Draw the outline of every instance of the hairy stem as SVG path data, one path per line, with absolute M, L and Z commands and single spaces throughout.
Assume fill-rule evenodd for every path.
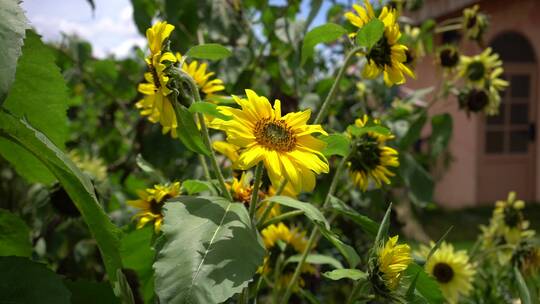
M 333 84 L 317 115 L 313 123 L 314 124 L 320 124 L 322 121 L 329 107 L 332 102 L 335 95 L 341 79 L 342 78 L 347 67 L 356 53 L 363 49 L 360 47 L 355 47 L 348 53 L 341 68 L 340 68 Z

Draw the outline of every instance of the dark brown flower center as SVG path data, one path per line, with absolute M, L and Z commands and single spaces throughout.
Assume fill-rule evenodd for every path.
M 448 67 L 448 68 L 456 66 L 459 60 L 459 55 L 457 51 L 451 48 L 446 48 L 448 49 L 443 49 L 439 54 L 439 58 L 442 66 L 444 67 Z
M 522 215 L 519 210 L 515 210 L 517 209 L 510 207 L 508 207 L 504 209 L 504 221 L 507 226 L 511 228 L 514 228 L 518 226 L 518 225 L 522 220 Z
M 373 60 L 378 67 L 383 68 L 386 66 L 392 66 L 391 55 L 391 47 L 388 41 L 383 34 L 383 37 L 374 45 L 366 56 L 368 60 Z
M 271 150 L 286 152 L 292 151 L 296 145 L 296 137 L 294 132 L 287 126 L 286 122 L 282 120 L 277 120 L 263 119 L 258 121 L 255 127 L 255 133 L 256 141 L 261 145 Z
M 160 215 L 162 211 L 163 203 L 164 202 L 158 202 L 155 200 L 151 200 L 149 203 L 149 209 L 152 214 L 156 215 Z
M 376 168 L 380 164 L 381 160 L 381 150 L 379 147 L 379 143 L 376 138 L 368 134 L 364 134 L 361 138 L 357 143 L 355 153 L 351 155 L 350 162 L 350 168 L 354 171 L 359 171 L 368 172 Z
M 434 266 L 433 271 L 433 275 L 437 280 L 438 282 L 443 283 L 447 283 L 451 281 L 454 276 L 454 272 L 453 270 L 448 264 L 444 263 L 438 263 Z
M 468 78 L 472 81 L 476 81 L 480 80 L 484 77 L 486 70 L 486 68 L 483 62 L 479 61 L 472 61 L 468 66 L 466 72 Z

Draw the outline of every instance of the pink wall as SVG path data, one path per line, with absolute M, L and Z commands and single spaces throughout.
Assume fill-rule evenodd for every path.
M 454 128 L 453 137 L 450 143 L 450 151 L 454 159 L 449 168 L 437 183 L 435 198 L 437 203 L 448 208 L 455 208 L 477 205 L 478 152 L 480 148 L 479 129 L 480 119 L 474 115 L 468 117 L 463 111 L 459 111 L 456 99 L 452 97 L 447 100 L 440 100 L 430 112 L 431 114 L 447 112 L 453 116 L 454 122 Z M 527 38 L 535 50 L 536 58 L 540 58 L 540 20 L 538 13 L 540 9 L 540 1 L 534 0 L 509 1 L 501 0 L 492 0 L 490 1 L 480 1 L 481 10 L 490 15 L 490 26 L 485 41 L 489 43 L 498 34 L 508 31 L 518 32 Z M 436 65 L 431 57 L 427 57 L 417 64 L 416 72 L 417 80 L 406 83 L 409 88 L 422 88 L 434 85 L 434 79 L 439 79 L 440 71 L 436 71 Z M 481 50 L 473 44 L 467 42 L 462 45 L 461 50 L 468 55 L 475 55 Z M 536 178 L 536 200 L 540 202 L 540 179 Z M 540 160 L 540 139 L 537 139 L 536 144 L 537 159 Z M 536 161 L 536 176 L 540 176 L 540 161 Z M 427 0 L 427 5 L 433 4 L 440 5 L 440 0 L 431 2 Z M 540 117 L 540 106 L 537 106 L 537 117 Z M 447 15 L 453 17 L 461 12 L 455 12 Z M 533 85 L 540 88 L 540 79 L 539 82 Z M 538 75 L 540 75 L 537 64 Z

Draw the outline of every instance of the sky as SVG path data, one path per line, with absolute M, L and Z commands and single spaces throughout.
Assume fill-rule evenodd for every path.
M 97 57 L 102 58 L 112 54 L 120 58 L 128 55 L 133 46 L 146 46 L 145 38 L 139 34 L 132 17 L 133 12 L 130 0 L 93 0 L 96 7 L 94 13 L 86 0 L 24 0 L 22 5 L 31 24 L 46 42 L 60 42 L 63 33 L 70 34 L 76 34 L 93 45 L 93 55 Z M 324 23 L 326 12 L 330 6 L 330 1 L 324 1 L 319 13 L 313 22 L 311 27 Z M 309 0 L 303 0 L 300 15 L 306 17 L 309 12 Z M 286 5 L 286 0 L 270 0 L 271 4 L 278 5 Z

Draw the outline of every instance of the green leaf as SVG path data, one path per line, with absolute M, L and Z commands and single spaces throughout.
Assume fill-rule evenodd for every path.
M 301 63 L 304 64 L 307 60 L 313 56 L 315 46 L 320 43 L 327 43 L 332 42 L 336 40 L 340 37 L 346 34 L 346 30 L 342 27 L 336 24 L 332 23 L 328 23 L 316 27 L 309 31 L 304 38 L 302 48 L 301 59 Z
M 232 119 L 232 117 L 224 114 L 220 112 L 217 108 L 218 106 L 215 104 L 208 102 L 195 102 L 190 106 L 189 111 L 192 113 L 200 113 L 209 115 L 223 120 L 227 121 Z
M 0 234 L 0 256 L 16 256 L 29 257 L 32 252 L 32 245 L 30 241 L 30 230 L 24 221 L 14 214 L 0 208 L 0 231 L 3 231 Z
M 399 142 L 399 146 L 400 150 L 406 150 L 420 138 L 421 132 L 425 124 L 427 119 L 427 115 L 423 111 L 412 123 L 407 132 Z
M 306 263 L 309 264 L 321 265 L 325 264 L 330 265 L 337 269 L 342 269 L 343 267 L 341 263 L 336 259 L 330 256 L 319 254 L 309 254 L 306 259 Z M 300 261 L 301 257 L 301 255 L 295 255 L 290 257 L 286 260 L 285 264 L 292 263 L 296 263 Z
M 133 296 L 136 298 L 142 296 L 145 303 L 151 303 L 154 296 L 154 272 L 152 266 L 154 260 L 155 252 L 152 247 L 153 235 L 154 231 L 152 225 L 148 225 L 140 229 L 138 229 L 124 235 L 121 241 L 120 253 L 121 255 L 124 268 L 133 270 L 136 274 L 140 285 L 140 290 L 132 290 Z
M 182 105 L 175 103 L 174 106 L 178 123 L 177 133 L 179 138 L 184 145 L 189 149 L 194 152 L 199 153 L 206 155 L 210 155 L 210 151 L 208 147 L 204 144 L 201 133 L 197 127 L 193 115 L 187 108 Z
M 336 247 L 345 258 L 350 267 L 353 268 L 357 266 L 360 261 L 360 257 L 354 248 L 340 240 L 338 236 L 333 232 L 324 226 L 319 224 L 318 227 L 322 235 Z
M 156 181 L 160 183 L 166 183 L 167 181 L 161 172 L 153 167 L 152 164 L 151 164 L 144 159 L 141 154 L 137 154 L 136 159 L 137 166 L 144 172 L 146 173 Z
M 274 196 L 264 200 L 264 202 L 274 202 L 284 206 L 303 211 L 305 216 L 307 217 L 315 223 L 322 225 L 328 230 L 330 226 L 325 217 L 315 206 L 309 203 L 304 202 L 285 196 Z
M 18 119 L 0 107 L 0 138 L 5 138 L 25 149 L 42 162 L 58 180 L 77 207 L 86 223 L 100 250 L 109 279 L 112 283 L 116 283 L 116 271 L 122 268 L 121 258 L 118 249 L 120 245 L 119 240 L 120 231 L 110 220 L 103 210 L 98 201 L 92 184 L 89 178 L 77 168 L 75 164 L 42 133 L 35 129 L 26 122 Z
M 25 36 L 25 31 L 28 26 L 26 18 L 23 11 L 19 5 L 20 1 L 18 0 L 0 0 L 0 28 L 0 56 L 0 86 L 0 105 L 2 104 L 14 80 L 15 74 L 16 72 L 17 60 L 21 54 L 21 49 L 23 45 L 23 41 Z
M 43 264 L 33 262 L 26 258 L 18 257 L 0 257 L 0 272 L 2 276 L 0 280 L 0 289 L 1 301 L 4 303 L 44 303 L 67 304 L 71 303 L 69 290 L 67 290 L 59 276 L 49 269 Z
M 156 13 L 157 9 L 157 4 L 155 0 L 130 0 L 133 8 L 133 18 L 136 25 L 139 31 L 143 36 L 146 34 L 146 30 L 152 26 L 152 20 Z
M 392 208 L 392 203 L 390 203 L 378 229 L 375 240 L 375 246 L 378 246 L 385 241 L 386 237 L 388 236 L 388 232 L 390 223 L 390 216 Z
M 431 148 L 431 153 L 432 157 L 437 157 L 441 152 L 445 150 L 448 145 L 450 139 L 452 135 L 453 127 L 453 122 L 452 117 L 447 113 L 446 113 L 433 116 L 431 120 L 432 133 L 429 139 L 429 143 Z
M 438 249 L 444 241 L 445 240 L 447 236 L 453 228 L 453 226 L 451 226 L 435 244 L 430 250 L 426 258 L 426 261 L 428 261 L 431 257 Z
M 334 280 L 340 280 L 345 278 L 350 279 L 356 281 L 360 280 L 365 279 L 367 278 L 367 274 L 364 272 L 357 269 L 337 269 L 327 272 L 323 273 L 323 276 L 329 279 Z
M 400 164 L 399 169 L 400 175 L 403 179 L 405 184 L 409 189 L 409 196 L 414 203 L 422 206 L 431 203 L 433 198 L 434 183 L 430 174 L 416 161 L 412 155 L 406 152 L 402 152 L 399 156 L 399 160 Z
M 157 256 L 154 266 L 156 279 L 154 284 L 161 303 L 221 303 L 242 290 L 254 276 L 258 267 L 262 265 L 265 251 L 262 241 L 255 228 L 244 205 L 240 203 L 232 203 L 221 197 L 189 197 L 185 196 L 170 200 L 165 206 L 165 216 L 162 228 L 165 241 Z
M 38 35 L 31 31 L 27 31 L 22 55 L 19 59 L 14 83 L 3 106 L 16 116 L 20 118 L 25 117 L 33 127 L 45 134 L 56 146 L 62 149 L 68 133 L 66 112 L 68 101 L 67 89 L 63 77 L 55 64 L 55 60 L 50 50 L 41 41 Z M 38 182 L 50 184 L 56 180 L 45 166 L 29 153 L 17 145 L 4 140 L 0 140 L 0 154 L 12 164 L 19 174 L 31 182 Z
M 335 133 L 336 134 L 331 134 L 327 136 L 322 136 L 319 138 L 327 144 L 324 150 L 323 149 L 323 154 L 327 157 L 334 155 L 339 155 L 343 157 L 347 156 L 350 150 L 350 141 L 347 136 L 343 134 Z
M 516 278 L 518 288 L 521 301 L 522 304 L 532 304 L 532 302 L 528 287 L 521 273 L 517 267 L 513 267 L 513 271 Z
M 379 229 L 379 224 L 372 220 L 370 218 L 359 213 L 355 210 L 345 204 L 344 202 L 333 196 L 332 195 L 330 202 L 330 208 L 338 213 L 343 215 L 350 219 L 360 226 L 362 229 L 373 237 L 376 237 L 377 233 Z
M 422 267 L 415 263 L 410 263 L 405 273 L 408 277 L 413 277 L 417 276 L 416 281 L 416 289 L 429 303 L 434 304 L 444 303 L 444 299 L 437 282 L 430 276 L 426 273 Z
M 79 280 L 75 281 L 65 280 L 64 284 L 71 293 L 71 303 L 82 304 L 92 304 L 96 303 L 105 304 L 116 304 L 120 303 L 118 298 L 116 298 L 112 289 L 110 285 L 105 282 L 97 282 L 86 280 Z
M 201 59 L 214 60 L 218 60 L 226 58 L 232 55 L 232 52 L 227 48 L 219 44 L 210 43 L 212 44 L 204 44 L 195 46 L 189 49 L 186 55 L 194 58 Z
M 373 19 L 366 24 L 357 32 L 356 39 L 357 45 L 365 47 L 370 50 L 382 37 L 384 32 L 384 23 L 378 19 Z
M 193 180 L 186 180 L 182 182 L 182 191 L 187 193 L 188 195 L 197 194 L 205 191 L 209 191 L 212 195 L 217 195 L 218 193 L 215 187 L 212 183 L 207 181 Z

